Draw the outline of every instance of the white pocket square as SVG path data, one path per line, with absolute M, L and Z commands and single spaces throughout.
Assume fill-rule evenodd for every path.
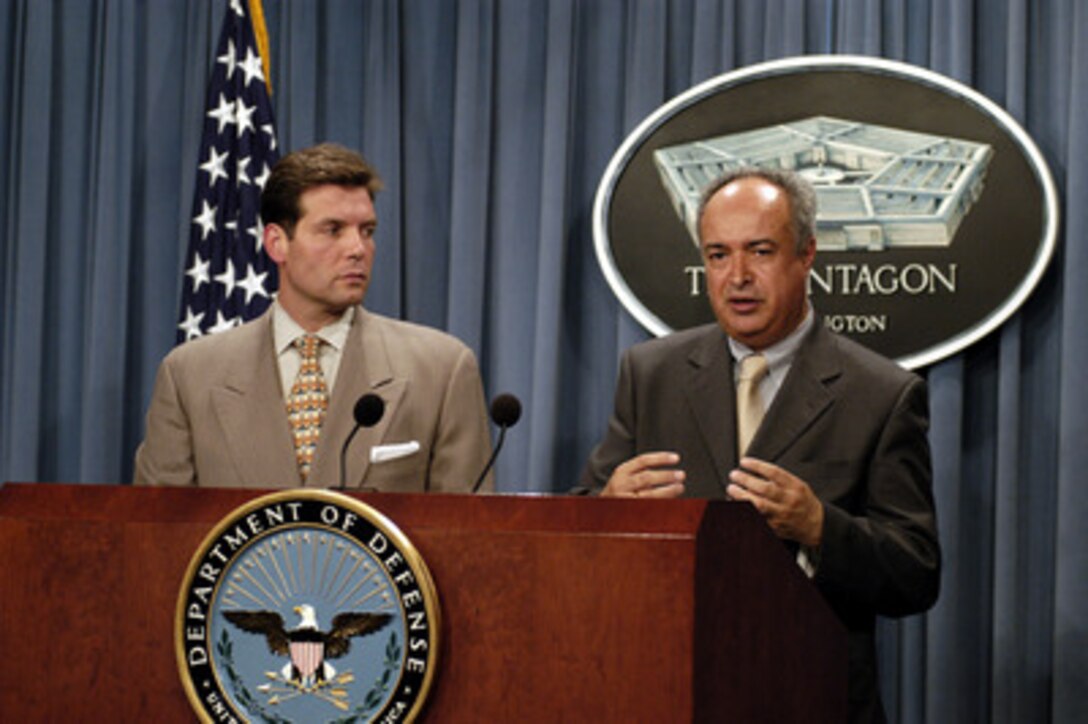
M 394 460 L 414 454 L 419 451 L 420 447 L 418 441 L 413 440 L 405 443 L 397 443 L 385 445 L 375 445 L 370 450 L 370 463 L 380 463 Z

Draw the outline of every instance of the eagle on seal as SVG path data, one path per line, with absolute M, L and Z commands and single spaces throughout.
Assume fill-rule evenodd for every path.
M 328 632 L 320 631 L 313 606 L 304 603 L 292 609 L 300 618 L 299 626 L 288 631 L 280 614 L 272 611 L 224 611 L 223 614 L 229 622 L 244 631 L 265 636 L 270 651 L 277 656 L 287 656 L 291 660 L 282 668 L 282 678 L 307 691 L 320 686 L 335 677 L 335 670 L 326 660 L 345 656 L 350 648 L 350 639 L 378 632 L 393 619 L 390 613 L 339 612 L 332 620 L 332 628 Z

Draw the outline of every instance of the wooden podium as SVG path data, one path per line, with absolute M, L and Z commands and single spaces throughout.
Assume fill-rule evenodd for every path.
M 440 722 L 658 722 L 663 721 L 842 722 L 846 715 L 846 632 L 754 510 L 745 504 L 690 500 L 644 501 L 551 497 L 368 494 L 354 495 L 385 514 L 403 530 L 423 556 L 435 580 L 442 609 L 441 654 L 423 719 Z M 215 522 L 262 491 L 11 483 L 0 488 L 0 718 L 4 721 L 194 721 L 175 666 L 174 620 L 177 591 L 191 556 Z

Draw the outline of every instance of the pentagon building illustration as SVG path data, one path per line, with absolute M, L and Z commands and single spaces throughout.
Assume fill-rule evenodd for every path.
M 815 117 L 655 150 L 654 161 L 675 209 L 698 246 L 697 214 L 703 188 L 728 169 L 744 166 L 783 168 L 797 171 L 813 182 L 818 198 L 817 247 L 821 250 L 879 250 L 907 247 L 949 247 L 959 225 L 983 191 L 985 175 L 994 150 L 987 144 L 823 116 Z

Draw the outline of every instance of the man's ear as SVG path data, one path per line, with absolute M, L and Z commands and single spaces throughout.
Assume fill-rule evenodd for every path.
M 277 265 L 282 263 L 286 257 L 287 249 L 287 245 L 289 238 L 284 228 L 278 224 L 269 224 L 264 227 L 263 234 L 263 245 L 265 250 L 268 255 Z
M 814 261 L 817 249 L 816 237 L 811 237 L 808 241 L 800 255 L 805 268 L 807 270 L 811 269 Z

